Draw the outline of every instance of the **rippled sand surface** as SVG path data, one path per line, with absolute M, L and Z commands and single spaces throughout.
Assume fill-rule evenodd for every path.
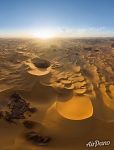
M 7 105 L 10 95 L 16 92 L 20 94 L 26 101 L 30 102 L 33 106 L 37 107 L 39 111 L 31 117 L 31 121 L 39 122 L 44 127 L 37 126 L 34 130 L 51 136 L 52 140 L 50 144 L 45 147 L 38 147 L 26 141 L 23 135 L 27 130 L 22 125 L 21 121 L 16 124 L 10 124 L 0 119 L 0 149 L 5 150 L 37 150 L 35 149 L 44 150 L 44 149 L 51 150 L 85 150 L 87 142 L 93 139 L 106 140 L 111 140 L 111 145 L 102 149 L 114 149 L 114 94 L 114 48 L 110 46 L 114 41 L 112 38 L 100 38 L 98 39 L 53 39 L 48 40 L 28 39 L 0 39 L 0 109 L 2 110 Z

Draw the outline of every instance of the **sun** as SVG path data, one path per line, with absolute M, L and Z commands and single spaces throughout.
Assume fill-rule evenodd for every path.
M 48 39 L 56 37 L 56 32 L 52 30 L 46 29 L 41 29 L 43 30 L 39 30 L 36 34 L 35 32 L 35 37 L 43 39 Z

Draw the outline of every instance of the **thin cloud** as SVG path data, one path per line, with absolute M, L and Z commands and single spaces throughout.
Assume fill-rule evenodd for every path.
M 114 36 L 114 30 L 110 30 L 104 27 L 90 27 L 88 28 L 72 28 L 74 29 L 66 28 L 62 28 L 60 33 L 59 34 L 64 37 L 105 37 Z

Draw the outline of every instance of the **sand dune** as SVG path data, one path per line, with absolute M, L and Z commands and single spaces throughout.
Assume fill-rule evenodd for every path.
M 57 102 L 56 107 L 57 107 L 57 111 L 64 117 L 71 120 L 80 120 L 85 119 L 91 117 L 93 113 L 93 109 L 91 101 L 89 98 L 90 97 L 84 96 L 76 96 L 74 97 L 70 100 L 66 102 L 62 103 L 64 102 Z

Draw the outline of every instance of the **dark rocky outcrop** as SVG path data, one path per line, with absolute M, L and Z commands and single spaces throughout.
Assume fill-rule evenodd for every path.
M 48 60 L 37 58 L 39 59 L 33 59 L 33 61 L 32 61 L 34 65 L 38 68 L 42 69 L 46 69 L 46 68 L 50 67 L 51 64 L 50 63 Z
M 28 129 L 30 129 L 34 128 L 36 124 L 35 123 L 34 121 L 26 120 L 23 122 L 24 127 Z
M 28 141 L 29 141 L 38 146 L 44 146 L 48 144 L 51 140 L 51 138 L 47 136 L 42 136 L 36 132 L 32 131 L 31 132 L 27 132 L 25 135 L 25 136 L 27 140 Z
M 1 111 L 0 114 L 0 118 L 2 118 L 7 121 L 10 122 L 14 122 L 14 119 L 24 119 L 26 118 L 25 115 L 26 112 L 35 113 L 37 109 L 33 107 L 30 107 L 30 104 L 25 101 L 19 94 L 15 93 L 13 94 L 12 94 L 9 100 L 9 102 L 7 106 L 8 106 L 8 111 Z

